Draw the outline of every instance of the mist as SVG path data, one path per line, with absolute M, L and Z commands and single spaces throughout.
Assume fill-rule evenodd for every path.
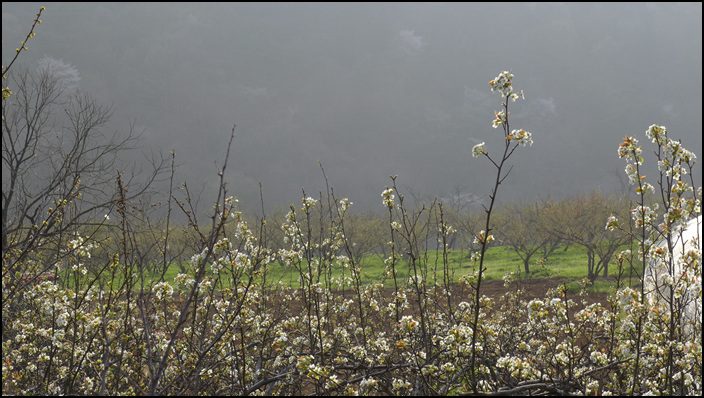
M 115 112 L 109 128 L 126 131 L 132 123 L 142 134 L 142 147 L 123 161 L 130 166 L 150 152 L 176 153 L 177 181 L 187 181 L 201 196 L 201 207 L 208 209 L 216 193 L 228 139 L 234 124 L 236 134 L 226 176 L 228 190 L 247 208 L 260 208 L 260 183 L 266 209 L 299 203 L 303 191 L 314 197 L 326 189 L 321 164 L 337 197 L 349 197 L 357 208 L 381 209 L 381 193 L 394 174 L 403 193 L 420 201 L 457 194 L 486 199 L 495 173 L 490 163 L 471 156 L 472 146 L 485 141 L 488 152 L 499 150 L 503 136 L 490 125 L 502 99 L 487 84 L 504 69 L 514 73 L 514 88 L 525 91 L 525 99 L 509 105 L 511 127 L 531 131 L 535 144 L 511 157 L 514 168 L 502 186 L 501 200 L 530 200 L 542 195 L 562 197 L 599 189 L 606 192 L 625 189 L 625 163 L 616 152 L 625 135 L 635 135 L 643 144 L 648 177 L 658 170 L 644 133 L 652 123 L 667 126 L 669 135 L 702 158 L 702 4 L 580 4 L 538 3 L 500 4 L 374 3 L 370 4 L 226 3 L 2 3 L 3 65 L 8 63 L 42 4 L 47 8 L 20 62 L 31 68 L 48 67 L 60 74 L 67 86 L 87 92 L 99 102 L 113 105 Z M 697 170 L 696 181 L 701 187 L 701 172 Z

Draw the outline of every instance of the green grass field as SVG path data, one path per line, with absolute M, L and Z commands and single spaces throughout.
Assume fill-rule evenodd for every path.
M 525 275 L 523 268 L 523 262 L 518 255 L 507 247 L 492 247 L 488 249 L 484 263 L 486 268 L 484 280 L 500 280 L 508 272 L 514 272 L 514 278 L 565 278 L 579 280 L 587 276 L 587 256 L 585 247 L 572 245 L 565 250 L 564 246 L 555 250 L 541 266 L 535 263 L 541 257 L 537 255 L 531 259 L 531 274 Z M 392 279 L 387 277 L 382 255 L 370 255 L 362 258 L 360 262 L 362 279 L 363 284 L 380 282 L 386 278 L 387 285 Z M 425 274 L 428 282 L 442 283 L 443 275 L 442 252 L 428 251 L 423 256 L 416 271 Z M 291 287 L 299 287 L 299 271 L 292 267 L 284 267 L 278 261 L 268 265 L 266 277 L 267 284 L 280 282 Z M 473 270 L 468 251 L 458 250 L 449 252 L 447 267 L 453 282 L 458 282 L 461 277 L 470 274 Z M 397 278 L 400 284 L 405 284 L 411 272 L 407 261 L 401 260 L 396 264 Z M 598 280 L 590 288 L 590 292 L 605 292 L 613 286 L 613 280 Z M 179 271 L 175 265 L 168 270 L 166 280 L 172 280 Z M 332 277 L 339 278 L 342 274 L 342 268 L 333 266 Z M 576 280 L 570 290 L 579 290 Z M 617 266 L 612 260 L 610 270 Z
M 484 280 L 501 280 L 507 272 L 514 272 L 514 279 L 537 278 L 565 278 L 576 280 L 568 285 L 571 291 L 578 291 L 578 281 L 587 276 L 587 256 L 585 247 L 573 245 L 566 248 L 562 246 L 549 255 L 548 260 L 539 265 L 535 262 L 541 257 L 535 254 L 530 262 L 531 274 L 525 275 L 523 262 L 518 255 L 509 248 L 504 246 L 490 247 L 487 251 L 484 264 L 486 268 Z M 383 256 L 378 255 L 369 255 L 362 258 L 357 266 L 361 266 L 361 284 L 385 282 L 389 287 L 393 279 L 386 276 L 386 269 Z M 424 274 L 428 284 L 442 283 L 444 270 L 441 252 L 429 251 L 423 254 L 416 269 L 418 273 Z M 296 268 L 283 266 L 277 261 L 268 265 L 266 271 L 266 285 L 280 283 L 295 288 L 299 287 L 299 272 Z M 473 270 L 473 265 L 469 258 L 470 251 L 465 250 L 454 250 L 449 252 L 447 268 L 451 276 L 452 282 L 458 282 L 461 277 L 469 275 Z M 398 260 L 396 267 L 398 284 L 405 284 L 411 272 L 407 260 Z M 590 292 L 606 292 L 613 288 L 614 282 L 610 279 L 597 279 L 589 289 Z M 164 280 L 173 284 L 173 280 L 181 271 L 179 265 L 174 263 L 165 271 Z M 340 278 L 345 271 L 334 263 L 330 274 L 335 278 Z M 223 285 L 227 286 L 229 278 L 222 278 Z M 613 260 L 609 270 L 615 270 L 616 264 Z M 306 269 L 307 263 L 303 262 L 300 266 Z M 263 269 L 258 274 L 261 278 Z M 158 278 L 155 274 L 154 279 Z

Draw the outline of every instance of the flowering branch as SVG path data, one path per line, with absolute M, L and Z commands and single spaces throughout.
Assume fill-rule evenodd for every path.
M 512 84 L 513 74 L 507 71 L 503 71 L 493 80 L 489 82 L 492 91 L 498 91 L 502 98 L 503 111 L 495 112 L 496 117 L 492 125 L 495 129 L 501 124 L 504 134 L 504 149 L 501 159 L 498 163 L 492 159 L 484 147 L 484 143 L 475 145 L 472 152 L 474 157 L 486 156 L 497 169 L 496 179 L 490 197 L 489 207 L 485 209 L 487 215 L 484 229 L 480 234 L 477 240 L 481 245 L 479 256 L 479 265 L 474 302 L 474 314 L 472 328 L 470 367 L 470 373 L 473 390 L 477 392 L 476 363 L 476 348 L 479 320 L 482 276 L 485 269 L 483 264 L 486 251 L 489 242 L 495 238 L 490 234 L 491 216 L 499 186 L 510 173 L 511 167 L 502 177 L 502 170 L 506 162 L 519 145 L 533 145 L 532 134 L 524 130 L 510 130 L 509 123 L 508 100 L 516 101 L 519 97 L 524 98 L 523 91 L 515 94 Z
M 19 56 L 22 51 L 27 51 L 26 43 L 35 36 L 34 29 L 36 25 L 41 23 L 40 17 L 42 12 L 46 9 L 43 5 L 38 13 L 37 13 L 29 32 L 25 39 L 21 42 L 21 46 L 17 48 L 14 56 L 6 69 L 3 65 L 2 72 L 2 78 L 4 82 L 6 79 L 6 73 L 10 70 L 12 66 Z M 4 101 L 12 94 L 9 87 L 3 87 L 2 92 L 2 97 Z

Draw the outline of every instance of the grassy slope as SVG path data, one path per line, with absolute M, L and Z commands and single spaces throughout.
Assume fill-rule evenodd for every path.
M 514 272 L 514 278 L 536 278 L 559 277 L 580 280 L 587 275 L 586 263 L 587 259 L 586 251 L 582 246 L 572 245 L 566 250 L 562 247 L 553 252 L 543 265 L 536 265 L 539 255 L 534 256 L 531 260 L 531 274 L 527 276 L 523 273 L 523 262 L 514 252 L 507 247 L 490 247 L 487 251 L 485 263 L 486 269 L 484 280 L 499 280 L 508 272 Z M 360 264 L 362 271 L 362 284 L 383 282 L 390 287 L 393 279 L 388 278 L 384 281 L 386 272 L 382 257 L 378 255 L 370 255 L 362 258 Z M 458 250 L 449 252 L 448 261 L 448 268 L 452 277 L 452 281 L 456 282 L 463 276 L 469 275 L 473 270 L 472 265 L 468 257 L 469 252 L 465 250 Z M 431 284 L 435 281 L 442 283 L 443 277 L 442 252 L 428 251 L 421 260 L 425 267 L 418 266 L 418 272 L 426 273 L 426 278 Z M 298 272 L 294 267 L 282 267 L 278 261 L 269 265 L 267 272 L 267 284 L 279 282 L 292 287 L 299 287 Z M 397 278 L 400 285 L 406 284 L 410 272 L 407 261 L 402 260 L 397 263 Z M 613 286 L 613 282 L 609 280 L 597 280 L 589 290 L 593 292 L 605 292 Z M 172 283 L 177 274 L 181 272 L 177 264 L 172 264 L 165 274 L 165 281 Z M 334 268 L 332 274 L 334 278 L 340 277 L 342 269 Z M 570 289 L 577 290 L 577 281 Z M 612 261 L 610 265 L 611 269 L 616 266 Z
M 541 257 L 537 255 L 531 259 L 531 274 L 527 277 L 532 278 L 561 277 L 579 280 L 586 277 L 587 271 L 586 263 L 587 259 L 586 249 L 577 245 L 572 245 L 565 251 L 563 246 L 551 254 L 543 266 L 537 266 L 536 261 Z M 508 272 L 513 272 L 516 278 L 523 278 L 527 276 L 523 272 L 523 262 L 513 251 L 505 247 L 490 247 L 487 252 L 485 263 L 486 269 L 485 280 L 499 280 Z M 363 283 L 381 282 L 384 278 L 385 270 L 382 256 L 371 255 L 362 259 L 361 263 L 362 269 Z M 468 251 L 451 251 L 448 260 L 448 267 L 451 273 L 453 282 L 457 282 L 460 277 L 470 274 L 473 269 L 468 257 Z M 269 266 L 267 281 L 281 281 L 287 285 L 297 287 L 298 271 L 292 268 L 283 268 L 277 262 Z M 436 280 L 441 284 L 443 276 L 442 254 L 429 250 L 422 262 L 427 264 L 427 279 L 431 282 Z M 409 273 L 407 261 L 401 261 L 396 266 L 399 283 L 403 283 L 408 279 Z M 596 280 L 594 291 L 604 291 L 612 286 L 613 282 Z M 340 272 L 336 269 L 332 276 L 339 276 Z M 610 265 L 611 269 L 616 266 L 612 261 Z M 387 279 L 386 284 L 391 283 L 391 279 Z

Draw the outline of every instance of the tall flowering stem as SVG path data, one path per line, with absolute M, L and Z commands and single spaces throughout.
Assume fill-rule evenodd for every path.
M 522 129 L 516 130 L 510 130 L 508 106 L 509 99 L 514 102 L 519 98 L 524 98 L 523 92 L 515 93 L 512 84 L 513 74 L 507 71 L 503 71 L 493 80 L 489 82 L 492 92 L 497 91 L 502 96 L 502 111 L 494 111 L 495 117 L 491 127 L 497 128 L 501 125 L 504 135 L 504 146 L 500 160 L 496 160 L 490 156 L 485 147 L 485 143 L 475 145 L 472 152 L 474 157 L 486 156 L 496 169 L 496 178 L 490 196 L 490 202 L 488 208 L 484 206 L 486 217 L 485 227 L 476 240 L 481 246 L 479 256 L 479 266 L 475 291 L 471 346 L 470 369 L 471 382 L 473 390 L 477 392 L 476 361 L 476 345 L 480 310 L 481 288 L 482 277 L 485 270 L 483 263 L 488 244 L 494 237 L 490 235 L 491 216 L 499 186 L 509 175 L 512 167 L 507 170 L 503 169 L 507 161 L 519 145 L 533 145 L 532 134 Z
M 639 206 L 631 211 L 636 225 L 640 234 L 639 239 L 639 255 L 642 262 L 642 270 L 645 271 L 647 263 L 647 258 L 644 254 L 649 249 L 646 247 L 647 237 L 649 234 L 649 223 L 645 221 L 650 217 L 646 216 L 651 213 L 650 208 L 645 205 L 645 196 L 648 191 L 652 191 L 652 186 L 645 182 L 645 176 L 640 176 L 640 167 L 643 163 L 642 152 L 642 147 L 638 145 L 638 140 L 633 137 L 626 136 L 620 145 L 618 151 L 619 157 L 633 162 L 628 164 L 625 170 L 629 181 L 633 185 L 637 185 L 636 190 L 638 197 L 637 202 Z M 644 316 L 639 316 L 636 323 L 635 360 L 631 391 L 633 393 L 638 378 L 641 353 L 641 343 L 642 331 Z M 640 305 L 643 306 L 644 294 L 644 284 L 645 278 L 641 277 L 640 296 Z M 617 220 L 610 218 L 607 224 L 607 228 L 613 228 L 617 224 Z
M 658 392 L 673 395 L 677 390 L 673 379 L 683 380 L 678 369 L 679 351 L 673 349 L 673 345 L 691 340 L 691 326 L 683 325 L 692 321 L 688 306 L 696 305 L 692 297 L 701 296 L 700 280 L 701 268 L 697 269 L 696 264 L 701 262 L 701 250 L 698 246 L 681 256 L 676 256 L 675 251 L 679 241 L 684 250 L 689 243 L 682 240 L 682 230 L 689 220 L 701 214 L 700 195 L 693 188 L 695 184 L 692 174 L 696 156 L 682 146 L 681 142 L 670 139 L 664 126 L 652 125 L 644 134 L 657 146 L 654 152 L 658 160 L 659 177 L 658 181 L 659 189 L 645 181 L 645 175 L 641 175 L 642 151 L 636 138 L 626 136 L 618 149 L 619 157 L 629 161 L 625 170 L 629 181 L 634 186 L 637 197 L 637 207 L 632 210 L 632 218 L 639 232 L 638 241 L 638 254 L 642 269 L 640 285 L 639 305 L 645 309 L 654 304 L 653 310 L 657 310 L 658 301 L 664 304 L 666 309 L 664 329 L 667 333 L 667 340 L 671 342 L 667 348 L 664 360 L 665 367 L 660 370 L 664 384 L 655 386 Z M 647 319 L 647 313 L 641 313 L 635 321 L 635 354 L 630 393 L 635 394 L 646 374 L 641 374 L 641 364 L 647 362 L 648 351 L 643 342 Z M 658 194 L 664 208 L 659 222 L 658 204 L 649 205 L 648 194 Z M 606 224 L 607 229 L 620 228 L 617 218 L 611 216 Z M 656 294 L 656 299 L 645 299 Z M 691 281 L 696 279 L 699 274 L 699 283 Z M 689 173 L 689 183 L 684 180 Z M 701 323 L 693 328 L 700 329 Z
M 396 205 L 394 199 L 395 197 L 393 188 L 386 187 L 386 189 L 381 194 L 384 206 L 388 209 L 390 232 L 390 240 L 387 244 L 391 250 L 390 256 L 385 261 L 387 275 L 392 275 L 394 286 L 394 307 L 395 319 L 397 323 L 400 321 L 400 307 L 401 301 L 397 276 L 396 266 L 397 262 L 397 255 L 395 237 L 395 231 L 400 228 L 397 222 L 394 221 L 394 214 L 393 210 Z M 392 176 L 391 178 L 395 185 L 396 176 Z

